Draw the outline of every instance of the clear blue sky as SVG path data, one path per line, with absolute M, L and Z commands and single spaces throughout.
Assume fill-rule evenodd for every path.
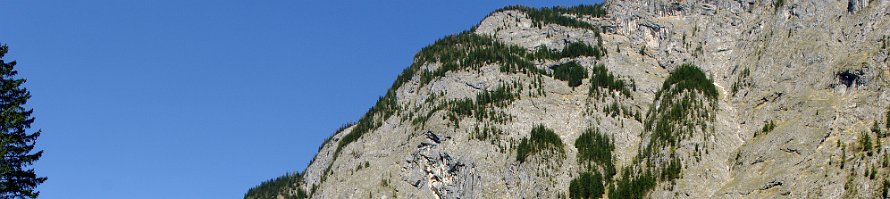
M 520 4 L 533 6 L 572 5 L 593 2 L 571 1 L 512 2 L 502 1 L 248 1 L 180 0 L 122 1 L 0 0 L 0 41 L 11 48 L 5 60 L 17 60 L 19 69 L 33 95 L 28 105 L 35 109 L 35 127 L 45 130 L 37 144 L 46 154 L 36 164 L 37 173 L 50 179 L 39 188 L 43 198 L 241 198 L 247 189 L 267 179 L 305 168 L 324 139 L 343 123 L 357 120 L 391 84 L 398 73 L 409 65 L 416 51 L 439 38 L 468 29 L 493 10 L 508 5 Z

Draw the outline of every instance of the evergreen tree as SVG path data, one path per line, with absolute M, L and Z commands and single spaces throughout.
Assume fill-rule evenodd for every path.
M 602 175 L 598 172 L 594 171 L 592 172 L 584 172 L 578 177 L 570 181 L 569 196 L 573 199 L 577 199 L 600 198 L 604 194 L 605 188 L 603 182 Z
M 863 151 L 867 152 L 867 155 L 871 157 L 872 153 L 871 151 L 873 147 L 871 139 L 871 137 L 868 132 L 863 132 L 861 133 L 862 137 L 860 141 L 863 148 Z
M 14 68 L 16 61 L 6 62 L 1 58 L 8 52 L 8 47 L 0 44 L 0 137 L 0 151 L 4 155 L 0 163 L 0 198 L 36 198 L 40 193 L 34 190 L 37 186 L 45 181 L 47 177 L 37 177 L 33 168 L 28 168 L 41 157 L 42 151 L 32 152 L 35 142 L 41 131 L 39 130 L 29 134 L 27 131 L 35 120 L 31 115 L 34 110 L 23 107 L 30 97 L 29 91 L 22 86 L 27 80 L 16 77 L 17 72 Z
M 588 71 L 576 61 L 571 61 L 569 62 L 553 66 L 553 77 L 560 80 L 567 81 L 569 86 L 573 88 L 581 85 L 583 79 L 588 77 Z

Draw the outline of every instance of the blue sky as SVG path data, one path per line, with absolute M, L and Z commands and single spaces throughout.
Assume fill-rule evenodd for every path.
M 35 167 L 39 175 L 50 177 L 40 188 L 42 198 L 241 198 L 247 189 L 267 179 L 305 168 L 324 139 L 343 123 L 357 120 L 391 84 L 399 72 L 409 65 L 415 52 L 439 38 L 468 29 L 494 9 L 517 4 L 534 6 L 573 5 L 593 2 L 575 1 L 508 2 L 504 1 L 214 1 L 171 0 L 135 1 L 106 0 L 101 1 L 0 0 L 0 43 L 8 44 L 11 50 L 4 59 L 18 61 L 18 68 L 33 96 L 29 103 L 37 118 L 34 127 L 45 130 L 37 145 L 46 152 Z

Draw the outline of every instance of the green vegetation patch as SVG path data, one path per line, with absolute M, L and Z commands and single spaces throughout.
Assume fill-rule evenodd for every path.
M 599 198 L 605 193 L 605 186 L 609 184 L 616 173 L 612 153 L 615 147 L 612 139 L 604 134 L 593 128 L 589 128 L 577 138 L 574 144 L 578 151 L 577 159 L 583 171 L 580 176 L 574 179 L 570 182 L 569 191 L 570 198 Z
M 600 17 L 606 16 L 607 11 L 602 4 L 595 4 L 593 5 L 582 5 L 570 7 L 533 8 L 525 6 L 512 6 L 500 9 L 494 12 L 498 12 L 506 10 L 518 10 L 526 13 L 533 22 L 533 25 L 537 27 L 541 27 L 546 24 L 555 24 L 568 27 L 572 27 L 586 29 L 594 29 L 598 27 L 586 22 L 565 15 Z
M 488 64 L 500 64 L 500 72 L 511 73 L 520 73 L 547 74 L 533 65 L 532 60 L 554 60 L 558 59 L 585 56 L 592 56 L 598 59 L 605 55 L 605 49 L 600 45 L 593 46 L 580 42 L 571 43 L 560 50 L 552 50 L 540 46 L 536 51 L 531 52 L 520 46 L 504 44 L 489 36 L 480 35 L 469 32 L 463 32 L 459 34 L 448 36 L 422 49 L 415 57 L 415 62 L 408 70 L 412 74 L 425 64 L 440 63 L 439 67 L 431 71 L 421 71 L 421 85 L 425 85 L 436 78 L 445 76 L 449 71 L 472 70 L 477 70 Z M 410 76 L 401 74 L 396 83 L 400 85 L 410 80 Z
M 660 91 L 655 96 L 673 96 L 683 91 L 695 91 L 703 93 L 708 98 L 714 100 L 717 98 L 718 94 L 717 90 L 713 82 L 698 66 L 691 64 L 683 64 L 674 70 L 665 81 Z M 661 95 L 661 92 L 670 92 L 665 95 Z
M 656 173 L 649 169 L 645 169 L 632 173 L 633 167 L 626 168 L 622 172 L 621 178 L 614 182 L 613 186 L 609 187 L 608 199 L 644 199 L 647 193 L 655 188 L 658 182 L 663 181 L 672 181 L 679 178 L 681 174 L 681 170 L 682 166 L 679 158 L 673 157 L 665 166 L 663 166 L 660 172 Z
M 644 122 L 644 130 L 649 133 L 649 142 L 640 152 L 633 165 L 626 167 L 622 172 L 621 178 L 610 187 L 609 198 L 642 198 L 655 187 L 658 182 L 670 181 L 672 182 L 682 176 L 682 162 L 675 150 L 680 142 L 691 137 L 693 132 L 700 130 L 704 133 L 714 133 L 713 126 L 708 126 L 716 117 L 716 101 L 718 94 L 712 80 L 708 78 L 702 70 L 693 64 L 685 64 L 676 68 L 665 81 L 661 89 L 657 91 L 655 101 Z M 693 155 L 698 157 L 702 154 L 697 143 Z M 774 124 L 770 122 L 765 129 L 770 131 L 774 128 Z M 702 139 L 707 139 L 708 135 L 704 135 Z
M 872 138 L 869 132 L 862 132 L 861 135 L 861 139 L 859 139 L 861 147 L 862 147 L 862 151 L 866 152 L 868 156 L 871 156 L 872 154 L 873 145 Z
M 606 51 L 601 44 L 601 39 L 599 39 L 599 44 L 594 47 L 581 42 L 574 42 L 567 45 L 561 52 L 561 58 L 571 57 L 592 56 L 598 59 L 605 55 Z
M 603 195 L 605 191 L 605 187 L 603 183 L 603 177 L 600 173 L 593 171 L 595 172 L 584 172 L 580 174 L 577 178 L 570 180 L 569 193 L 570 198 L 574 199 L 578 199 L 599 198 Z
M 499 118 L 500 116 L 492 112 L 490 108 L 494 107 L 498 107 L 502 108 L 507 106 L 520 97 L 520 93 L 514 91 L 513 86 L 509 84 L 502 84 L 494 90 L 488 91 L 484 91 L 477 94 L 475 101 L 468 98 L 456 100 L 448 102 L 448 107 L 450 107 L 449 119 L 454 123 L 456 128 L 459 126 L 459 120 L 465 117 L 474 117 L 479 120 L 486 119 L 496 119 L 501 122 L 504 118 Z
M 557 79 L 562 80 L 567 82 L 569 86 L 573 88 L 581 85 L 583 80 L 588 77 L 588 71 L 582 66 L 575 61 L 571 61 L 566 63 L 560 64 L 552 67 L 553 71 L 553 77 Z
M 607 52 L 605 48 L 601 45 L 601 38 L 596 46 L 591 46 L 585 43 L 581 42 L 574 42 L 567 45 L 561 50 L 552 50 L 544 46 L 540 46 L 533 52 L 529 58 L 540 60 L 548 59 L 551 60 L 557 60 L 562 58 L 566 58 L 586 56 L 591 56 L 599 59 L 604 56 Z
M 765 135 L 774 130 L 776 125 L 775 125 L 774 121 L 770 120 L 770 121 L 765 122 L 764 126 L 759 130 L 754 133 L 754 137 L 760 136 L 761 135 Z
M 608 198 L 613 199 L 640 199 L 644 198 L 648 192 L 654 189 L 658 182 L 672 181 L 681 177 L 682 168 L 682 164 L 679 158 L 672 156 L 669 161 L 663 164 L 660 170 L 654 170 L 658 172 L 653 172 L 653 167 L 649 167 L 633 173 L 631 172 L 635 168 L 632 166 L 624 169 L 620 178 L 613 183 L 609 188 Z
M 683 138 L 688 137 L 699 127 L 706 132 L 710 132 L 714 130 L 706 128 L 707 122 L 712 122 L 715 116 L 717 92 L 712 80 L 707 77 L 696 65 L 684 64 L 674 70 L 665 81 L 661 89 L 656 92 L 655 106 L 650 109 L 644 125 L 646 131 L 651 132 L 651 141 L 642 154 L 647 156 L 656 150 L 666 146 L 676 146 Z
M 642 199 L 650 191 L 655 188 L 657 182 L 651 171 L 646 170 L 646 171 L 638 175 L 633 175 L 629 169 L 625 169 L 622 173 L 621 177 L 614 185 L 609 187 L 608 199 Z
M 524 163 L 528 156 L 545 152 L 554 152 L 558 154 L 564 154 L 563 144 L 561 138 L 551 130 L 542 125 L 537 125 L 532 130 L 529 138 L 523 138 L 517 148 L 517 161 Z
M 632 173 L 633 167 L 629 167 L 623 170 L 620 179 L 614 182 L 613 186 L 609 187 L 608 199 L 640 199 L 645 198 L 646 194 L 655 188 L 658 182 L 668 181 L 672 181 L 679 178 L 681 174 L 682 165 L 679 159 L 680 158 L 672 157 L 660 171 L 656 173 L 649 169 L 641 169 L 644 171 L 639 171 Z
M 476 108 L 476 106 L 472 99 L 467 98 L 465 99 L 455 100 L 450 102 L 451 110 L 453 117 L 457 118 L 469 116 L 472 116 L 474 111 Z
M 612 139 L 599 131 L 594 129 L 588 129 L 583 133 L 581 134 L 575 142 L 574 145 L 578 150 L 577 159 L 581 165 L 585 165 L 589 169 L 593 169 L 597 165 L 601 166 L 605 175 L 606 179 L 611 179 L 616 173 L 613 161 L 613 153 L 615 146 Z
M 682 166 L 681 160 L 677 157 L 676 158 L 675 156 L 670 158 L 670 162 L 669 160 L 666 165 L 662 167 L 662 169 L 660 173 L 660 178 L 658 178 L 662 181 L 671 181 L 675 179 L 677 179 L 681 176 Z
M 626 97 L 631 97 L 631 95 L 629 87 L 636 87 L 632 84 L 629 84 L 623 80 L 612 74 L 605 66 L 600 64 L 593 67 L 592 70 L 592 75 L 590 79 L 591 84 L 588 95 L 600 99 L 612 92 L 617 92 Z
M 502 85 L 491 91 L 485 91 L 477 94 L 476 99 L 477 106 L 486 106 L 505 107 L 513 101 L 518 98 L 519 94 L 514 92 L 512 87 L 506 84 L 502 84 Z
M 307 192 L 299 188 L 290 186 L 301 184 L 302 182 L 302 175 L 296 171 L 295 173 L 291 173 L 272 179 L 265 181 L 258 185 L 252 188 L 250 188 L 244 196 L 245 199 L 255 199 L 278 198 L 279 195 L 283 196 L 288 199 L 297 199 L 308 198 Z M 285 192 L 290 188 L 294 188 L 298 191 L 295 193 Z
M 342 125 L 336 130 L 335 130 L 333 134 L 326 138 L 318 148 L 318 152 L 320 152 L 323 148 L 324 146 L 328 144 L 332 141 L 333 137 L 340 133 L 346 129 L 356 124 L 353 122 L 349 122 Z
M 493 125 L 489 125 L 488 123 L 484 123 L 482 127 L 478 125 L 476 126 L 474 131 L 470 133 L 470 137 L 469 139 L 481 140 L 482 141 L 490 140 L 493 144 L 498 141 L 499 137 L 504 134 L 504 131 L 500 129 Z
M 444 76 L 448 71 L 465 70 L 477 70 L 487 64 L 492 64 L 496 63 L 501 64 L 501 70 L 505 72 L 520 72 L 525 73 L 538 71 L 526 56 L 528 54 L 526 49 L 513 45 L 508 45 L 500 42 L 488 36 L 479 35 L 471 32 L 466 31 L 459 34 L 447 36 L 424 48 L 415 55 L 415 61 L 409 69 L 415 71 L 425 64 L 436 63 L 441 64 L 435 71 L 424 71 L 421 74 L 421 85 L 425 84 L 431 81 L 435 78 Z M 410 76 L 402 82 L 396 82 L 400 85 L 410 80 Z M 412 75 L 415 73 L 411 73 L 407 75 Z
M 642 122 L 642 118 L 639 111 L 627 106 L 621 105 L 620 106 L 618 102 L 613 101 L 607 106 L 602 106 L 602 112 L 607 114 L 607 115 L 611 117 L 624 116 L 632 117 L 633 119 L 637 121 Z

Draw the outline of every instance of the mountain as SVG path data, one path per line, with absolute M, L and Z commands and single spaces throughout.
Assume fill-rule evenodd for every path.
M 440 39 L 416 54 L 414 63 L 401 73 L 387 92 L 359 121 L 345 126 L 323 144 L 312 162 L 303 173 L 287 175 L 250 189 L 245 198 L 663 198 L 886 198 L 890 187 L 890 147 L 888 137 L 890 97 L 887 48 L 890 41 L 890 1 L 760 1 L 748 0 L 726 1 L 611 1 L 602 4 L 560 8 L 507 7 L 493 12 L 470 30 Z

